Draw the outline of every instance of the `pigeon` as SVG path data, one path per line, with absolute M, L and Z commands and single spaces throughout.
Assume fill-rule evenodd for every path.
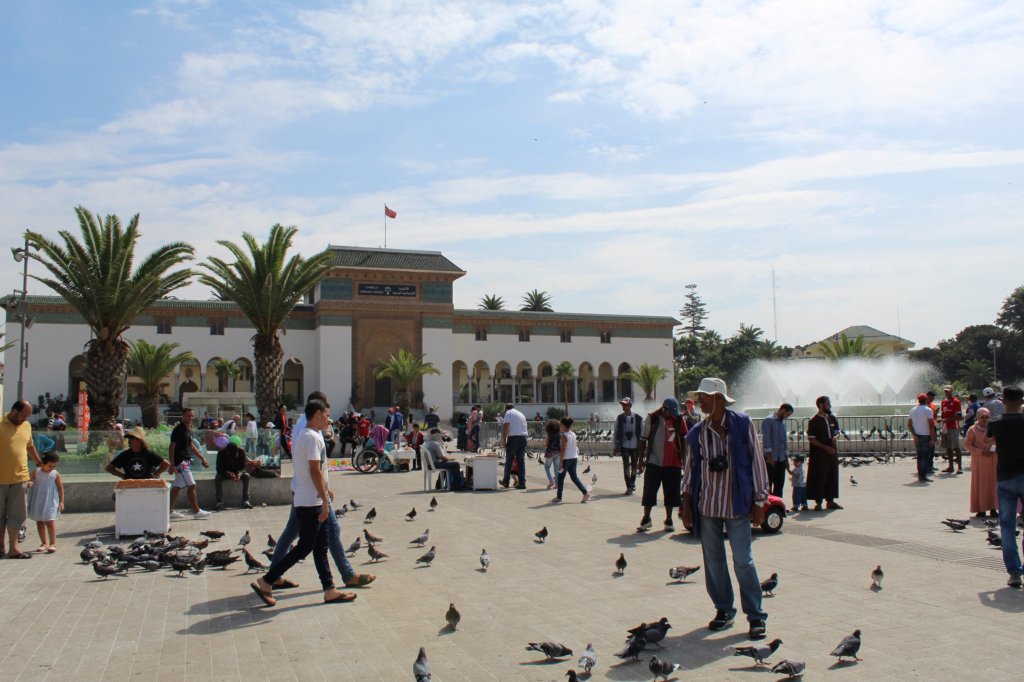
M 416 544 L 421 547 L 425 545 L 429 538 L 429 529 L 426 529 L 423 534 L 414 539 L 410 541 L 410 544 Z
M 432 678 L 431 669 L 425 651 L 424 647 L 420 647 L 418 655 L 413 666 L 414 682 L 429 682 Z
M 701 567 L 699 566 L 689 566 L 681 565 L 679 566 L 670 568 L 669 571 L 670 578 L 680 582 L 685 582 L 687 577 L 699 571 Z
M 256 559 L 247 549 L 243 549 L 242 551 L 245 562 L 248 568 L 245 573 L 249 573 L 251 571 L 265 571 L 267 567 Z
M 183 577 L 184 572 L 192 568 L 193 563 L 190 559 L 183 557 L 174 557 L 171 562 L 171 568 L 178 572 L 178 577 Z
M 358 510 L 361 506 L 354 501 L 355 500 L 350 499 L 349 503 L 349 507 L 353 510 Z
M 535 537 L 543 544 L 548 536 L 548 530 L 545 525 L 541 530 L 535 533 Z
M 596 474 L 597 473 L 593 474 L 591 480 L 592 486 L 596 485 L 598 478 Z
M 369 511 L 368 511 L 364 518 L 364 523 L 373 523 L 377 515 L 375 507 L 374 507 Z
M 268 560 L 273 561 L 273 558 L 275 550 L 273 550 L 269 548 L 266 548 L 262 553 L 266 556 Z
M 772 668 L 770 672 L 787 675 L 789 679 L 802 675 L 805 668 L 805 662 L 785 659 L 775 664 Z
M 774 596 L 773 592 L 778 586 L 778 573 L 772 573 L 770 577 L 759 584 L 763 593 L 767 595 Z
M 831 655 L 837 657 L 841 662 L 843 658 L 852 658 L 856 661 L 862 660 L 857 656 L 861 643 L 861 630 L 857 629 L 850 635 L 845 637 L 831 653 Z
M 949 519 L 939 522 L 948 527 L 955 532 L 959 532 L 964 530 L 968 526 L 957 521 L 947 520 Z
M 591 643 L 588 643 L 586 648 L 583 652 L 578 661 L 578 667 L 583 668 L 587 675 L 591 675 L 591 669 L 595 666 L 597 661 L 596 654 Z
M 993 530 L 998 528 L 998 522 L 994 520 L 987 519 L 986 518 L 985 523 L 988 529 L 993 529 Z
M 379 544 L 383 542 L 382 538 L 371 533 L 366 529 L 364 529 L 364 537 L 369 544 Z
M 872 587 L 876 589 L 882 589 L 882 581 L 884 577 L 884 573 L 880 565 L 877 565 L 875 569 L 871 573 Z
M 271 548 L 275 548 L 277 543 L 276 541 L 271 534 L 268 533 L 267 547 Z
M 569 677 L 569 682 L 578 682 L 579 678 L 575 670 L 570 669 L 566 671 L 565 676 Z
M 483 571 L 486 573 L 489 567 L 490 562 L 490 558 L 485 548 L 484 548 L 479 558 L 480 563 Z
M 430 550 L 425 554 L 416 560 L 416 564 L 424 563 L 429 567 L 436 556 L 436 549 L 433 545 Z
M 200 550 L 206 549 L 210 542 L 209 538 L 201 541 L 190 541 L 190 546 L 194 547 Z
M 222 531 L 214 530 L 208 531 L 201 531 L 199 534 L 206 537 L 213 541 L 218 541 L 226 534 Z
M 643 634 L 643 638 L 646 644 L 655 644 L 660 648 L 664 648 L 658 642 L 663 640 L 671 626 L 666 617 L 662 617 L 657 622 L 649 624 L 642 624 L 636 628 L 627 631 L 632 637 L 636 637 L 642 630 Z
M 127 573 L 127 569 L 116 565 L 110 565 L 97 562 L 92 564 L 94 572 L 105 580 L 112 575 L 124 575 Z
M 948 518 L 945 520 L 952 522 L 960 524 L 966 526 L 970 525 L 970 519 L 958 519 Z
M 353 556 L 361 549 L 362 543 L 362 538 L 357 538 L 354 542 L 350 544 L 346 551 L 349 556 Z
M 649 668 L 651 672 L 655 677 L 655 681 L 660 676 L 663 680 L 667 680 L 670 675 L 680 668 L 680 664 L 661 660 L 656 656 L 652 656 L 649 663 Z
M 103 545 L 102 541 L 100 541 L 99 537 L 100 536 L 96 535 L 94 540 L 91 541 L 85 546 L 89 549 L 100 549 Z
M 850 484 L 854 486 L 857 486 L 858 484 L 857 480 L 851 475 L 849 481 L 850 479 Z
M 746 656 L 752 658 L 755 662 L 755 666 L 763 665 L 766 659 L 775 653 L 779 646 L 783 643 L 781 639 L 775 639 L 766 645 L 746 646 L 735 647 L 735 651 L 734 656 Z
M 591 471 L 591 467 L 589 464 L 582 473 L 585 474 L 590 473 Z
M 537 651 L 544 654 L 548 660 L 551 660 L 573 655 L 572 650 L 560 643 L 554 642 L 540 642 L 538 643 L 529 643 L 525 650 Z
M 450 603 L 449 608 L 446 613 L 446 621 L 448 626 L 452 631 L 456 630 L 461 619 L 461 615 L 454 605 L 454 603 Z
M 620 557 L 616 560 L 615 565 L 616 570 L 618 574 L 623 575 L 628 565 L 627 561 L 624 556 L 624 553 L 620 553 Z
M 207 562 L 207 558 L 205 557 L 198 561 L 193 564 L 191 568 L 191 572 L 195 575 L 200 575 L 204 572 Z
M 82 563 L 90 563 L 96 560 L 105 558 L 105 553 L 100 550 L 84 547 L 81 552 L 80 556 Z
M 369 555 L 374 563 L 378 562 L 381 558 L 387 558 L 389 556 L 378 550 L 372 544 L 368 546 L 368 551 Z
M 161 565 L 159 561 L 153 560 L 147 560 L 136 564 L 146 569 L 147 571 L 154 572 L 160 569 Z
M 347 505 L 343 505 L 340 509 L 335 509 L 335 513 L 337 517 L 341 517 L 346 515 L 348 511 L 348 507 Z
M 415 507 L 407 514 L 406 515 L 406 519 L 409 521 L 414 521 L 415 518 L 417 514 Z
M 239 539 L 238 544 L 239 546 L 244 547 L 248 545 L 251 541 L 251 537 L 248 529 L 243 536 Z
M 991 545 L 995 547 L 1002 547 L 1002 542 L 1000 537 L 996 535 L 991 534 L 991 530 L 987 538 L 987 542 Z
M 647 623 L 642 623 L 636 630 L 635 634 L 627 640 L 626 647 L 621 651 L 614 654 L 617 658 L 624 660 L 630 658 L 635 661 L 639 659 L 639 654 L 643 651 L 646 646 L 646 640 L 645 633 L 647 629 Z
M 437 496 L 433 496 L 429 504 L 429 511 L 432 511 L 431 512 L 435 511 L 438 505 L 438 503 L 436 497 Z
M 230 550 L 227 550 L 228 554 L 211 554 L 206 557 L 207 565 L 223 569 L 240 559 L 240 557 L 230 555 Z

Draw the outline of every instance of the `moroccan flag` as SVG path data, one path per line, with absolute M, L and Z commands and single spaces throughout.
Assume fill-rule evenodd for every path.
M 385 204 L 385 210 L 384 212 L 386 217 L 394 219 L 397 218 L 397 212 L 389 208 Z

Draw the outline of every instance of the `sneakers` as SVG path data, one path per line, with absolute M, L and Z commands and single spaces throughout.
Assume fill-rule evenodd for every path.
M 212 514 L 211 512 L 201 509 L 193 514 L 193 519 L 198 520 L 209 518 Z
M 668 518 L 664 523 L 664 532 L 674 532 L 675 528 L 672 520 Z
M 171 511 L 168 517 L 172 520 L 180 520 L 185 518 L 184 514 L 181 513 L 176 511 Z
M 1022 579 L 1020 575 L 1011 575 L 1006 584 L 1008 587 L 1015 588 L 1020 588 L 1022 584 Z
M 735 610 L 718 610 L 714 618 L 709 622 L 708 627 L 709 630 L 716 631 L 726 628 L 732 624 L 735 616 Z
M 749 622 L 749 630 L 748 635 L 750 639 L 755 640 L 765 639 L 766 635 L 766 625 L 764 620 L 754 620 Z
M 251 509 L 254 507 L 253 506 L 249 500 L 244 500 L 241 505 L 243 509 Z
M 637 532 L 644 532 L 650 530 L 653 526 L 651 519 L 645 517 L 637 528 Z
M 221 502 L 217 502 L 215 505 L 215 511 L 223 511 L 226 509 L 225 505 Z

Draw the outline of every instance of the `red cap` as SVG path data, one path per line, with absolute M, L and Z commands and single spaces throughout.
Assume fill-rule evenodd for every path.
M 926 393 L 920 393 L 917 397 L 919 404 L 923 404 L 927 403 L 928 399 L 928 397 Z

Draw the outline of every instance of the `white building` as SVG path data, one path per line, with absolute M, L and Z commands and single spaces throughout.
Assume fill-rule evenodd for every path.
M 436 405 L 442 418 L 477 402 L 513 401 L 530 413 L 563 403 L 562 387 L 555 384 L 554 367 L 568 360 L 576 374 L 568 390 L 570 411 L 575 417 L 614 409 L 619 398 L 639 392 L 622 374 L 644 363 L 660 365 L 670 371 L 656 389 L 660 398 L 672 394 L 672 328 L 679 323 L 671 317 L 643 317 L 619 315 L 460 310 L 453 307 L 453 285 L 465 272 L 438 252 L 333 247 L 335 265 L 288 318 L 281 340 L 286 356 L 282 393 L 299 399 L 316 388 L 330 394 L 337 413 L 351 405 L 361 410 L 395 403 L 391 381 L 374 379 L 374 365 L 401 349 L 424 355 L 442 374 L 424 377 L 414 394 L 413 404 Z M 234 304 L 220 301 L 160 300 L 142 313 L 124 336 L 129 341 L 143 338 L 155 344 L 174 340 L 197 359 L 179 366 L 164 382 L 168 402 L 179 401 L 185 393 L 225 390 L 250 391 L 253 387 L 252 326 Z M 31 400 L 44 393 L 75 395 L 84 378 L 84 347 L 90 337 L 89 329 L 74 309 L 58 296 L 30 296 L 27 303 L 35 324 L 28 333 L 29 363 L 25 373 L 25 397 Z M 220 386 L 211 364 L 222 357 L 238 363 L 242 374 Z

